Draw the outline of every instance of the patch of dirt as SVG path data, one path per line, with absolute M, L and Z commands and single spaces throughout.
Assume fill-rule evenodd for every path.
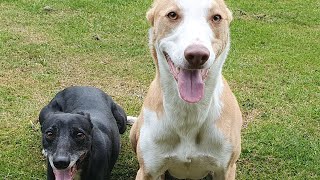
M 30 44 L 43 44 L 48 42 L 49 40 L 49 36 L 41 32 L 30 27 L 26 27 L 14 26 L 12 27 L 8 27 L 8 31 L 10 31 L 10 32 L 18 35 L 23 37 L 23 43 Z
M 245 111 L 242 113 L 243 119 L 243 123 L 242 128 L 244 128 L 244 129 L 248 127 L 248 125 L 256 119 L 256 117 L 260 116 L 261 114 L 261 112 L 257 109 L 253 109 L 249 111 Z

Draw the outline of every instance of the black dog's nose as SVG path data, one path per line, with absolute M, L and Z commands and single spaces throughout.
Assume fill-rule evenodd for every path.
M 210 53 L 208 49 L 204 46 L 203 45 L 193 44 L 194 45 L 190 45 L 185 49 L 184 54 L 185 57 L 187 61 L 188 61 L 192 68 L 199 68 L 209 59 Z
M 53 161 L 54 166 L 58 169 L 65 169 L 69 166 L 70 162 L 70 158 L 67 156 L 61 156 L 54 158 Z

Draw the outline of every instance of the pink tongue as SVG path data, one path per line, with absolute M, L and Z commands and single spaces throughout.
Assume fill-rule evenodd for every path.
M 64 170 L 54 170 L 55 178 L 55 180 L 72 180 L 72 174 L 71 169 L 66 169 Z
M 195 103 L 199 101 L 200 101 L 203 96 L 204 92 L 204 83 L 202 79 L 201 72 L 200 70 L 189 70 L 181 69 L 179 74 L 178 75 L 177 80 L 178 78 L 178 87 L 181 98 L 187 102 L 191 103 Z

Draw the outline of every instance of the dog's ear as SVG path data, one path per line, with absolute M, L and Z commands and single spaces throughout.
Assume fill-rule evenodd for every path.
M 151 8 L 147 11 L 146 16 L 147 19 L 151 25 L 152 26 L 154 26 L 154 7 Z
M 123 134 L 125 132 L 126 128 L 127 120 L 127 116 L 125 112 L 120 106 L 115 103 L 112 103 L 112 105 L 111 110 L 113 115 L 116 120 L 117 124 L 120 134 Z
M 87 113 L 80 111 L 75 114 L 78 114 L 84 116 L 86 120 L 87 119 L 89 121 L 91 128 L 90 126 L 91 130 L 93 127 L 93 123 L 92 125 L 90 113 Z
M 229 8 L 225 8 L 227 9 L 227 19 L 230 24 L 233 19 L 233 16 L 231 10 L 230 12 Z
M 40 125 L 42 125 L 45 120 L 49 118 L 50 115 L 56 113 L 56 112 L 60 112 L 62 111 L 62 107 L 59 104 L 56 99 L 52 99 L 54 100 L 50 100 L 52 101 L 40 111 L 39 118 Z
M 79 111 L 75 113 L 81 115 L 86 116 L 84 115 L 89 114 L 90 117 L 90 114 L 89 113 L 85 113 L 81 111 Z
M 90 125 L 91 130 L 93 127 L 92 120 L 91 122 L 91 117 L 89 113 L 84 113 L 85 118 L 89 121 Z
M 50 116 L 51 116 L 56 113 L 49 111 L 47 111 L 47 106 L 43 108 L 39 116 L 39 120 L 41 127 L 41 132 L 44 132 L 47 127 L 48 124 L 46 123 L 49 122 L 53 119 L 51 118 L 50 120 Z
M 46 106 L 40 111 L 39 118 L 40 125 L 42 125 L 46 119 L 47 119 L 51 112 L 51 111 L 48 106 Z

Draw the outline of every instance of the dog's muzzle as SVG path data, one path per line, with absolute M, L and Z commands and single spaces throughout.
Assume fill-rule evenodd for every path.
M 53 158 L 53 163 L 55 167 L 56 168 L 60 170 L 62 169 L 66 169 L 69 166 L 70 162 L 70 157 L 68 156 L 58 156 Z
M 188 64 L 188 69 L 201 69 L 202 67 L 206 62 L 209 58 L 210 54 L 210 52 L 205 46 L 198 44 L 192 44 L 187 47 L 184 52 L 185 59 L 188 61 L 189 65 Z
M 185 101 L 189 103 L 197 103 L 203 98 L 204 94 L 204 81 L 208 74 L 209 68 L 204 67 L 210 56 L 210 51 L 204 46 L 200 44 L 192 44 L 187 47 L 184 52 L 185 59 L 188 63 L 183 67 L 176 66 L 170 56 L 167 52 L 163 52 L 166 59 L 168 63 L 170 71 L 174 78 L 178 84 L 178 89 L 180 97 Z

